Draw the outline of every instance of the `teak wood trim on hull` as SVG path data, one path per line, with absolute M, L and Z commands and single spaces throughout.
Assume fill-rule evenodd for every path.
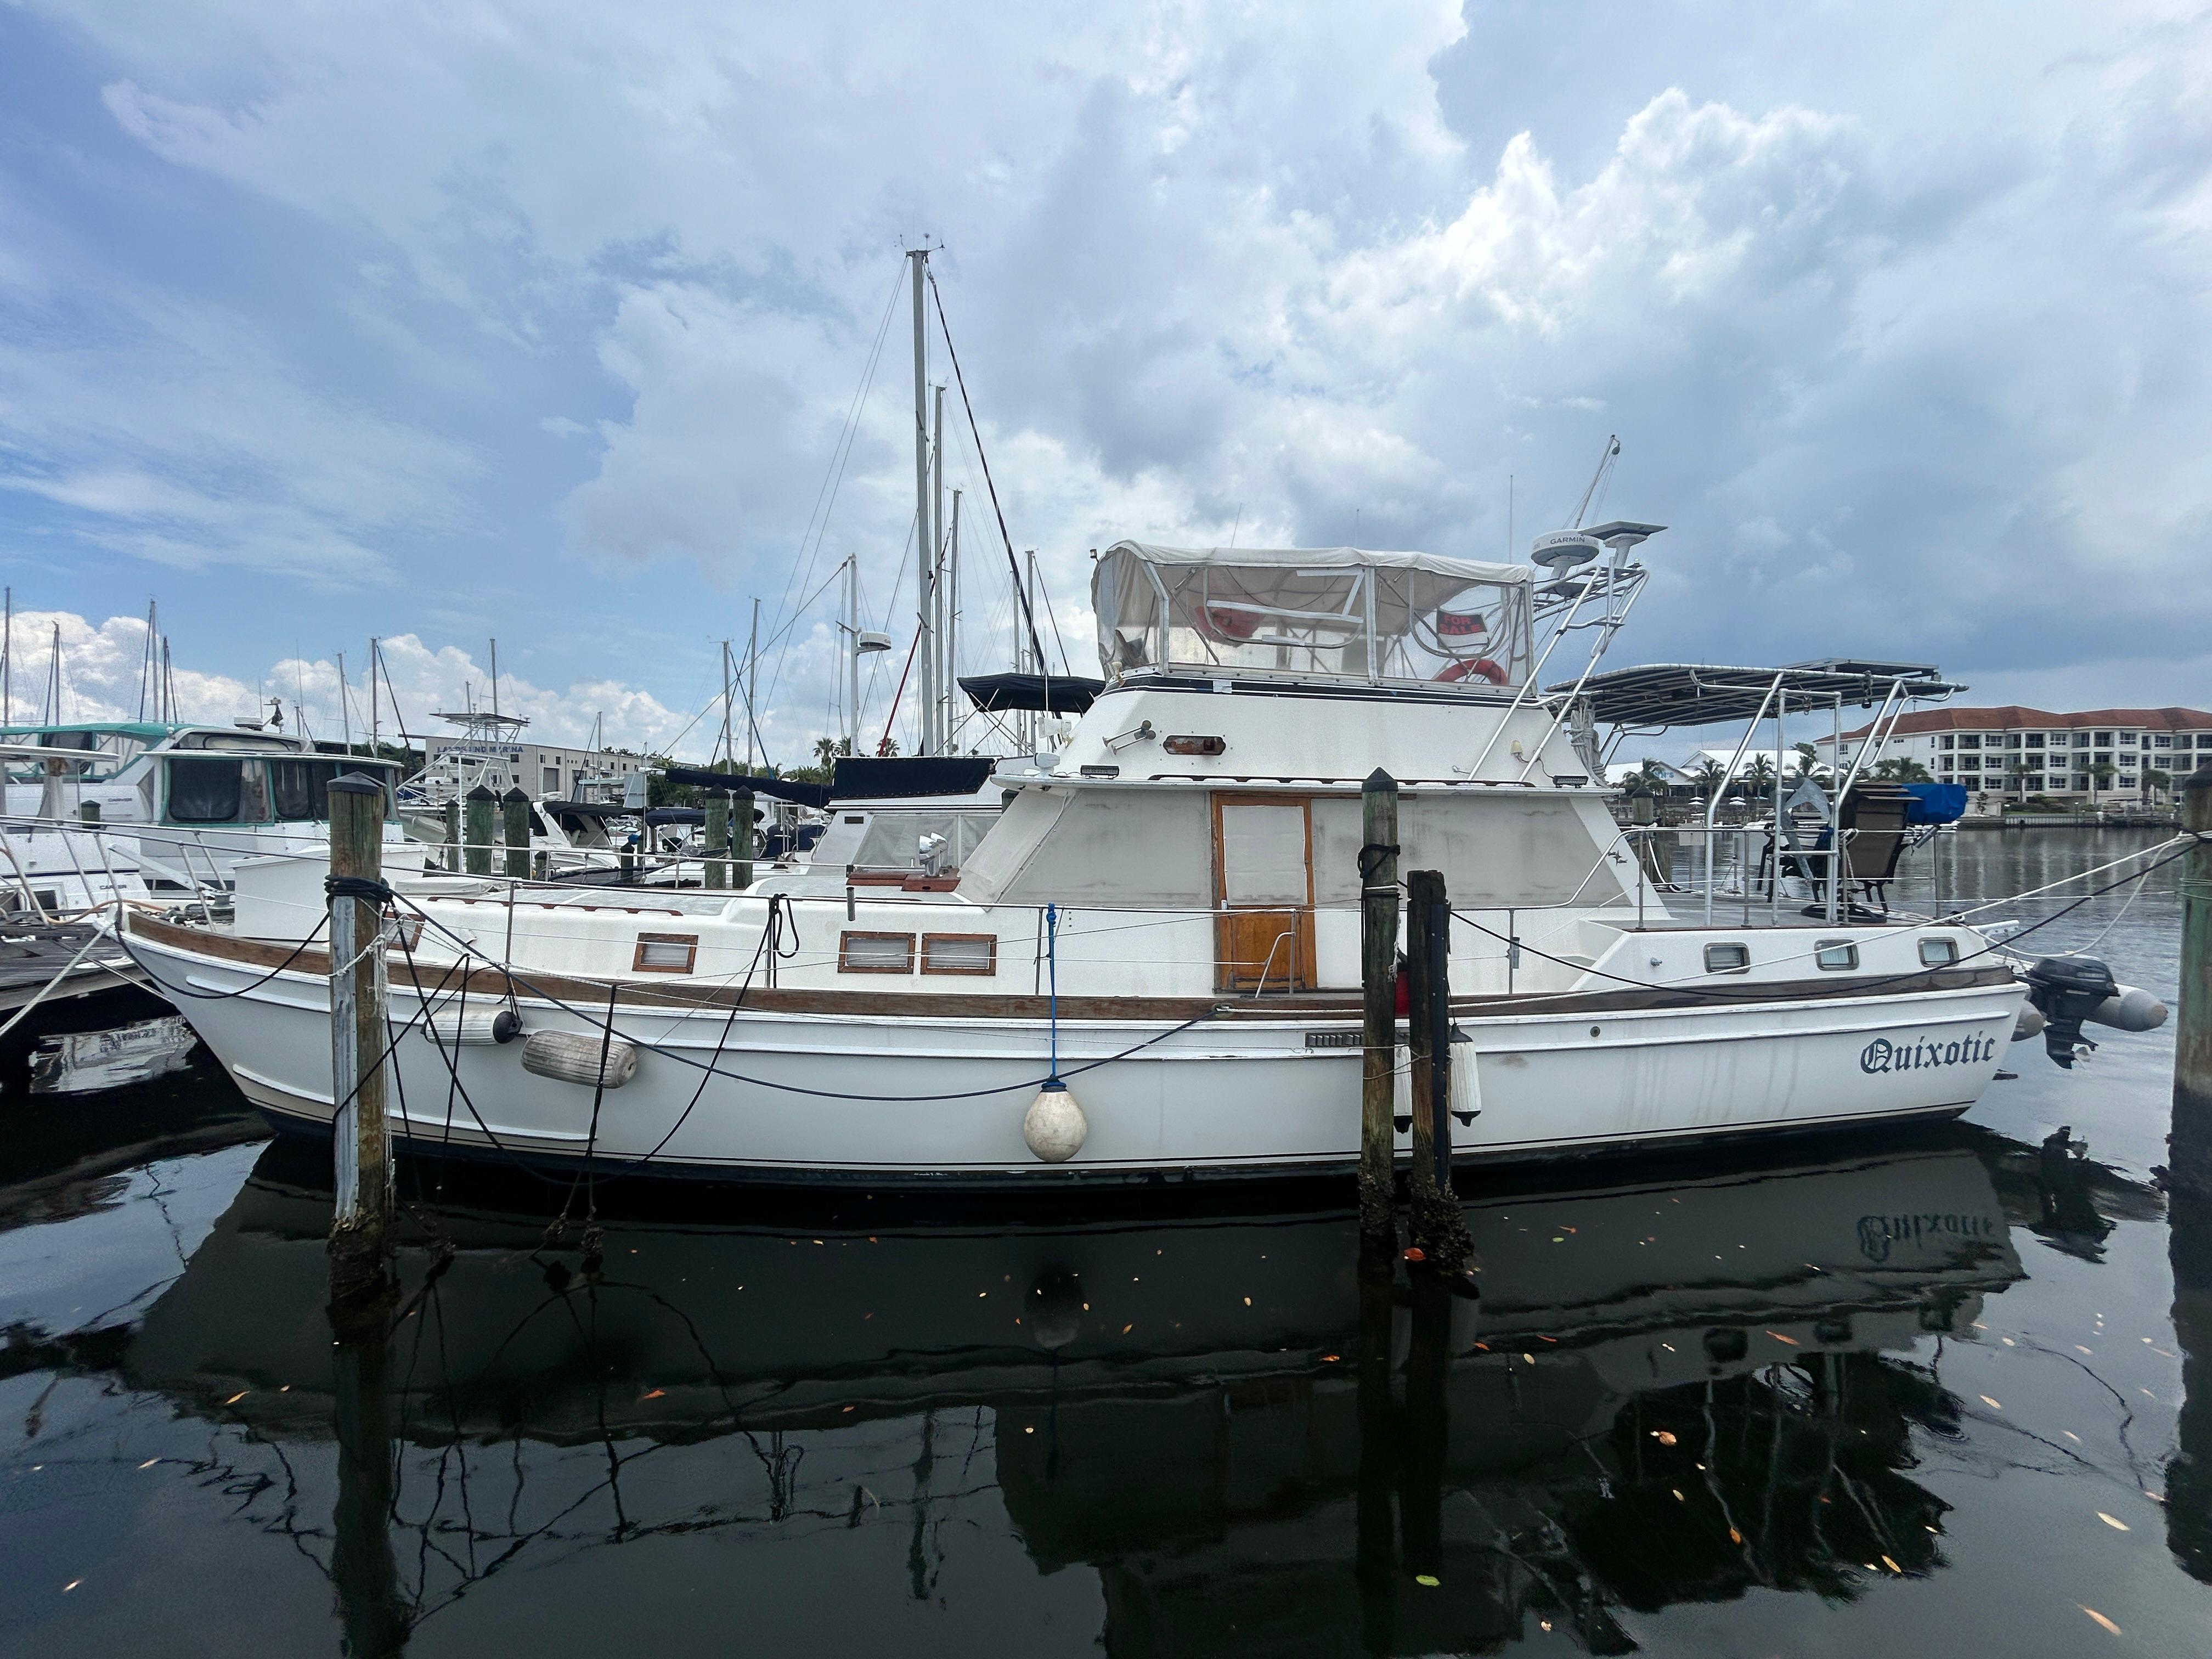
M 1936 970 L 1911 976 L 1752 982 L 1740 988 L 1705 985 L 1674 989 L 1627 988 L 1618 990 L 1453 998 L 1453 1011 L 1470 1018 L 1612 1012 L 1678 1008 L 1714 1009 L 1965 989 L 2012 982 L 2011 969 L 1996 962 L 1986 966 Z M 658 1010 L 726 1010 L 735 1004 L 765 1013 L 907 1017 L 918 1019 L 1045 1019 L 1050 1013 L 1048 1000 L 1039 995 L 921 992 L 896 989 L 840 990 L 622 983 L 616 1006 Z M 1061 1021 L 1188 1021 L 1210 1012 L 1227 1020 L 1358 1022 L 1363 1011 L 1357 992 L 1309 992 L 1238 999 L 1061 995 L 1057 1003 Z M 511 978 L 499 969 L 477 968 L 463 975 L 408 959 L 395 948 L 388 955 L 394 990 L 505 999 L 511 991 L 604 1008 L 613 982 L 525 969 Z M 328 951 L 234 936 L 131 913 L 125 922 L 129 934 L 238 967 L 264 971 L 282 967 L 303 976 L 327 976 Z

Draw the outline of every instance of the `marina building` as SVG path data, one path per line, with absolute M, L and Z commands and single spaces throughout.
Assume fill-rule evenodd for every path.
M 2066 713 L 2009 705 L 1986 708 L 1942 707 L 1906 713 L 1899 719 L 1883 757 L 1911 760 L 1938 781 L 1958 782 L 1993 802 L 2035 796 L 2091 804 L 2164 801 L 2199 763 L 2212 760 L 2212 712 L 2180 707 L 2108 708 Z M 1870 730 L 1862 726 L 1841 737 L 1841 763 L 1848 768 Z M 1837 740 L 1824 737 L 1814 744 L 1822 761 L 1834 762 Z

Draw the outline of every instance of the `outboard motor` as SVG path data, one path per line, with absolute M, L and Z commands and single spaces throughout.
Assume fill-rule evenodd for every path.
M 2108 999 L 2116 995 L 2120 988 L 2106 963 L 2086 956 L 2042 958 L 2027 970 L 2028 1000 L 2045 1018 L 2044 1035 L 2048 1056 L 2062 1067 L 2071 1069 L 2078 1052 L 2095 1049 L 2098 1044 L 2082 1036 L 2081 1024 Z

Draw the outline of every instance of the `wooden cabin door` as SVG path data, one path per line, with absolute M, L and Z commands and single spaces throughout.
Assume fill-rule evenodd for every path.
M 1304 990 L 1316 983 L 1310 802 L 1271 796 L 1216 794 L 1212 801 L 1217 903 L 1217 984 L 1219 990 Z

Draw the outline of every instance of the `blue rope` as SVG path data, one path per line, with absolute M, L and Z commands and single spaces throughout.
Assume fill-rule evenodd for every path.
M 1048 1075 L 1042 1087 L 1044 1091 L 1064 1091 L 1066 1086 L 1058 1072 L 1057 1054 L 1056 928 L 1057 908 L 1055 904 L 1048 903 L 1046 913 L 1048 997 L 1048 1028 L 1049 1059 Z

